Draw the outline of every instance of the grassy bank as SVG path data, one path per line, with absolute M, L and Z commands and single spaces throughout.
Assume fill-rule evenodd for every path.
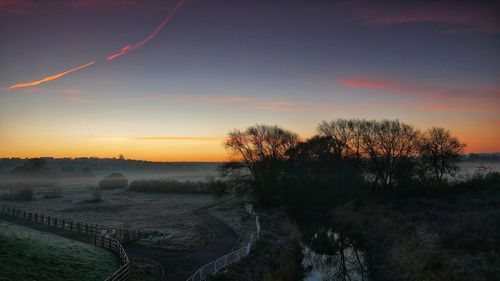
M 297 228 L 282 211 L 270 211 L 265 213 L 261 213 L 261 234 L 250 254 L 239 262 L 229 267 L 227 272 L 215 275 L 209 280 L 218 281 L 234 280 L 249 281 L 257 280 L 268 281 L 286 281 L 301 280 L 301 261 L 302 257 L 300 245 L 300 236 Z
M 120 261 L 114 254 L 106 250 L 83 243 L 71 240 L 55 235 L 41 232 L 24 227 L 0 221 L 0 280 L 23 280 L 28 281 L 35 280 L 40 281 L 49 280 L 53 281 L 58 280 L 103 280 L 120 266 Z
M 333 223 L 363 243 L 369 252 L 372 276 L 374 280 L 496 280 L 500 274 L 500 187 L 496 181 L 491 184 L 480 183 L 476 185 L 469 183 L 458 186 L 452 191 L 440 191 L 434 195 L 352 201 L 338 206 L 331 212 Z

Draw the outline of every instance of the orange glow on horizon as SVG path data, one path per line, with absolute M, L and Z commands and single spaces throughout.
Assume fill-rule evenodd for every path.
M 43 146 L 33 146 L 33 138 L 26 138 L 6 139 L 8 145 L 0 147 L 0 158 L 9 158 L 13 157 L 28 158 L 43 157 L 68 158 L 87 157 L 112 158 L 123 154 L 129 159 L 163 162 L 222 162 L 231 159 L 230 153 L 224 149 L 223 143 L 224 137 L 163 137 L 115 138 L 77 139 L 66 137 L 61 138 L 51 137 L 42 137 L 34 139 L 36 143 L 43 143 Z M 493 133 L 460 132 L 455 135 L 466 144 L 465 153 L 477 153 L 500 152 L 500 146 L 497 141 L 498 134 Z
M 42 79 L 30 82 L 25 82 L 16 84 L 9 87 L 9 89 L 14 89 L 26 87 L 36 86 L 59 78 L 73 72 L 77 71 L 95 64 L 95 60 L 91 62 L 72 69 L 59 73 L 42 78 Z

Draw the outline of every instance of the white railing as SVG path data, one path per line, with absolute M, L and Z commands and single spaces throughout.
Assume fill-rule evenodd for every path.
M 251 215 L 255 215 L 256 231 L 251 234 L 250 241 L 246 245 L 223 256 L 205 265 L 199 269 L 190 277 L 185 281 L 200 281 L 204 280 L 209 276 L 218 272 L 226 268 L 233 263 L 237 262 L 249 254 L 251 249 L 257 240 L 260 234 L 260 225 L 259 216 L 255 212 L 251 204 L 246 204 L 245 207 L 247 213 Z

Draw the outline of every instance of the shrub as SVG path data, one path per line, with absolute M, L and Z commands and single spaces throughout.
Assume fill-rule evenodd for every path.
M 17 189 L 13 188 L 10 191 L 10 193 L 4 195 L 3 197 L 8 200 L 34 200 L 34 192 L 33 188 L 21 188 Z
M 62 197 L 62 192 L 61 188 L 54 188 L 44 194 L 43 197 L 43 199 L 47 199 L 60 198 Z
M 130 183 L 129 189 L 133 191 L 144 192 L 151 192 L 192 193 L 207 193 L 222 194 L 226 192 L 226 186 L 224 182 L 220 181 L 212 181 L 208 182 L 198 181 L 182 181 L 167 179 L 169 180 L 137 180 Z
M 96 187 L 91 187 L 92 192 L 91 196 L 93 196 L 89 199 L 85 200 L 85 202 L 94 203 L 98 203 L 103 201 L 102 194 L 102 192 L 100 188 Z
M 115 189 L 126 188 L 128 185 L 128 180 L 120 173 L 114 173 L 110 175 L 103 178 L 99 183 L 99 188 L 102 189 Z
M 9 193 L 4 195 L 3 198 L 7 200 L 31 200 L 35 199 L 34 196 L 34 190 L 33 186 L 31 182 L 25 181 L 22 181 L 13 183 L 9 189 Z

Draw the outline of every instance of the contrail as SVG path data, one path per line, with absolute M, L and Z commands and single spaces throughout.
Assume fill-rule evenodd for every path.
M 142 47 L 156 36 L 172 19 L 173 17 L 181 7 L 185 1 L 186 0 L 180 0 L 178 4 L 176 6 L 167 16 L 154 31 L 145 38 L 139 42 L 134 44 L 125 45 L 125 46 L 121 48 L 120 52 L 109 56 L 107 58 L 108 60 L 112 60 L 129 52 L 133 51 Z
M 175 7 L 160 24 L 154 31 L 145 38 L 139 42 L 134 44 L 130 44 L 123 47 L 122 48 L 119 53 L 114 54 L 107 57 L 107 60 L 112 60 L 131 51 L 141 48 L 151 40 L 171 21 L 174 16 L 182 6 L 186 0 L 180 0 Z M 60 73 L 45 77 L 41 79 L 36 81 L 19 83 L 8 87 L 8 89 L 14 89 L 26 87 L 34 86 L 57 79 L 68 74 L 93 65 L 96 61 L 93 61 L 83 65 Z
M 80 66 L 60 73 L 45 77 L 39 80 L 30 82 L 25 82 L 16 84 L 9 87 L 9 89 L 13 89 L 27 87 L 34 86 L 47 82 L 57 79 L 68 74 L 93 65 L 96 62 L 94 61 L 91 62 Z

